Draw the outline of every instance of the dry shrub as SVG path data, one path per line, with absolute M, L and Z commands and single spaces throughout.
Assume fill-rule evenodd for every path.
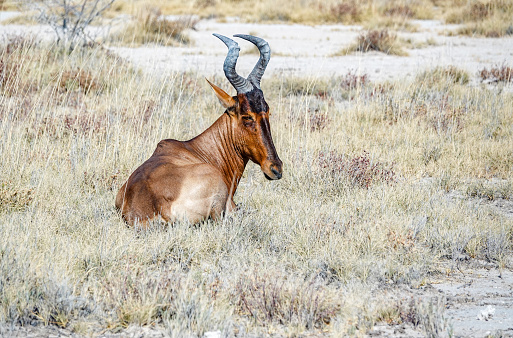
M 267 326 L 275 323 L 283 325 L 290 325 L 299 326 L 310 330 L 326 326 L 338 312 L 340 307 L 330 296 L 326 287 L 314 281 L 309 282 L 292 280 L 276 274 L 266 274 L 260 275 L 255 272 L 251 275 L 244 275 L 240 277 L 235 289 L 235 303 L 240 314 L 250 316 L 262 326 Z
M 349 71 L 346 75 L 342 76 L 340 80 L 340 85 L 343 90 L 351 90 L 365 86 L 369 81 L 368 79 L 368 75 L 366 74 L 359 75 L 354 71 Z
M 494 83 L 501 82 L 513 82 L 513 68 L 509 67 L 504 64 L 501 66 L 492 66 L 489 71 L 485 66 L 479 73 L 482 81 L 490 82 Z
M 407 18 L 411 18 L 415 16 L 415 12 L 407 5 L 397 5 L 399 6 L 394 6 L 389 8 L 385 11 L 385 15 L 388 16 L 398 16 Z
M 379 30 L 380 29 L 372 29 L 360 34 L 355 45 L 349 48 L 349 51 L 358 51 L 362 52 L 377 51 L 382 52 L 387 54 L 400 55 L 407 55 L 400 47 L 397 40 L 397 35 L 389 32 L 387 28 Z
M 333 177 L 338 178 L 342 176 L 346 177 L 352 185 L 367 189 L 373 185 L 379 183 L 384 183 L 389 185 L 397 183 L 396 174 L 394 168 L 394 163 L 388 164 L 377 161 L 373 161 L 369 158 L 369 154 L 365 151 L 361 155 L 348 159 L 346 156 L 340 155 L 333 151 L 328 152 L 330 153 L 320 152 L 318 158 L 319 167 Z

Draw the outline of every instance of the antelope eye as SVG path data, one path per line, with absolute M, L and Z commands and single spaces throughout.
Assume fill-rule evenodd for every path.
M 253 118 L 250 116 L 247 115 L 242 117 L 245 122 L 253 121 Z

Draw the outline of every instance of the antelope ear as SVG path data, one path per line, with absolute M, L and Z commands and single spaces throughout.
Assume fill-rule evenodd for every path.
M 212 88 L 217 97 L 222 105 L 227 109 L 235 106 L 236 103 L 234 99 L 223 90 L 210 82 L 207 78 L 206 80 Z

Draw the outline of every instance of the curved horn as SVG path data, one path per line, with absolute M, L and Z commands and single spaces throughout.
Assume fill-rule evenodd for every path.
M 241 34 L 237 34 L 233 36 L 235 36 L 246 40 L 256 45 L 260 52 L 260 57 L 257 63 L 247 79 L 258 88 L 260 89 L 260 81 L 264 73 L 271 56 L 271 50 L 267 42 L 261 38 L 250 35 Z
M 237 93 L 246 93 L 253 90 L 253 84 L 236 73 L 235 67 L 239 54 L 240 48 L 236 42 L 229 38 L 215 33 L 213 35 L 220 39 L 228 48 L 228 53 L 224 62 L 223 68 L 225 73 L 225 75 L 234 88 L 236 89 Z

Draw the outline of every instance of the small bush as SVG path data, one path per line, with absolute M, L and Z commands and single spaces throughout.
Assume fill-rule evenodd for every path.
M 318 157 L 318 162 L 321 169 L 328 172 L 332 176 L 336 178 L 342 176 L 347 177 L 352 184 L 359 187 L 367 189 L 375 183 L 395 184 L 397 180 L 395 171 L 394 170 L 394 163 L 390 164 L 385 164 L 381 162 L 375 162 L 370 160 L 368 152 L 364 151 L 362 155 L 356 156 L 350 159 L 349 159 L 332 151 L 328 153 L 321 152 Z
M 391 34 L 385 29 L 381 30 L 370 30 L 365 34 L 361 34 L 358 38 L 358 51 L 366 52 L 372 50 L 379 51 L 387 53 L 391 48 L 392 44 L 395 42 L 396 38 L 395 34 Z
M 407 55 L 407 53 L 402 50 L 399 45 L 396 34 L 390 33 L 388 29 L 371 29 L 359 35 L 355 44 L 344 51 L 347 52 L 355 51 L 364 52 L 375 51 L 382 52 L 387 54 L 396 55 Z
M 502 66 L 494 66 L 489 69 L 483 68 L 479 73 L 482 81 L 490 82 L 494 83 L 501 82 L 513 82 L 513 68 L 510 67 L 503 64 Z
M 29 9 L 37 12 L 39 21 L 51 27 L 55 33 L 57 38 L 57 42 L 72 50 L 80 43 L 83 45 L 94 45 L 95 42 L 88 30 L 89 25 L 94 21 L 99 20 L 103 15 L 111 6 L 115 0 L 101 0 L 91 1 L 85 0 L 75 1 L 58 0 L 54 1 L 27 1 L 26 5 Z

